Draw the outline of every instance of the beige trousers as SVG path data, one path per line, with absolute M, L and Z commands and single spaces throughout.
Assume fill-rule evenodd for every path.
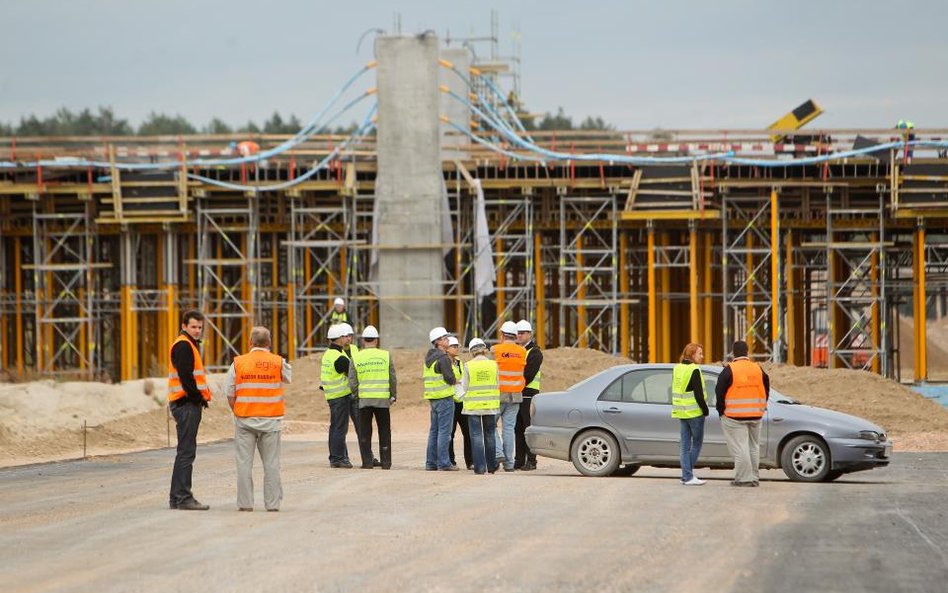
M 720 419 L 728 450 L 734 459 L 735 467 L 734 482 L 759 482 L 759 459 L 761 420 L 739 421 L 723 416 Z

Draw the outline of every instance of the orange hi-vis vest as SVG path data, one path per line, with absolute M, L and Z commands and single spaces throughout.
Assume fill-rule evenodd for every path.
M 190 338 L 184 335 L 179 335 L 176 340 L 172 343 L 171 350 L 180 342 L 186 342 L 192 349 L 194 360 L 194 368 L 193 375 L 198 389 L 206 401 L 211 401 L 212 397 L 206 381 L 206 373 L 200 353 Z M 171 362 L 170 350 L 169 355 L 168 395 L 169 401 L 175 401 L 184 397 L 186 393 L 181 384 L 177 371 Z
M 494 358 L 498 366 L 499 391 L 521 393 L 526 385 L 523 373 L 526 363 L 527 351 L 518 344 L 507 342 L 497 344 L 492 347 Z
M 247 354 L 235 357 L 234 361 L 235 373 L 235 390 L 234 415 L 238 417 L 274 417 L 283 416 L 285 412 L 284 390 L 282 380 L 282 372 L 283 360 L 280 356 L 264 350 L 254 350 Z
M 761 369 L 757 364 L 745 359 L 739 359 L 730 363 L 729 367 L 733 376 L 733 380 L 725 395 L 725 416 L 737 419 L 753 419 L 760 418 L 765 414 L 767 403 L 766 392 L 763 381 L 763 374 Z

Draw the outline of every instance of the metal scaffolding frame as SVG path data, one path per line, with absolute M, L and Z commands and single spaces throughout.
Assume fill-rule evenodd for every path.
M 198 199 L 196 215 L 197 221 L 197 259 L 187 261 L 196 266 L 200 296 L 200 308 L 205 318 L 204 362 L 207 369 L 213 372 L 226 370 L 234 357 L 249 350 L 249 330 L 259 311 L 259 218 L 257 197 L 243 196 L 237 204 L 220 205 L 205 196 Z
M 779 225 L 775 190 L 769 197 L 758 195 L 736 196 L 725 193 L 722 197 L 722 210 L 728 214 L 722 217 L 722 287 L 723 331 L 722 352 L 730 352 L 733 341 L 739 338 L 748 343 L 750 358 L 758 360 L 771 360 L 778 362 L 783 360 L 779 319 L 782 313 L 779 309 L 774 316 L 774 297 L 781 289 L 779 266 L 772 265 L 780 260 Z
M 602 196 L 563 196 L 560 201 L 560 261 L 559 272 L 560 294 L 558 301 L 561 309 L 560 344 L 564 346 L 598 348 L 614 354 L 618 351 L 618 254 L 617 197 L 613 195 Z
M 72 212 L 42 212 L 39 200 L 33 203 L 33 238 L 34 264 L 21 266 L 27 270 L 32 270 L 36 295 L 36 330 L 37 370 L 44 373 L 79 372 L 83 374 L 96 374 L 101 366 L 98 352 L 100 324 L 96 307 L 97 271 L 110 268 L 112 264 L 95 262 L 95 234 L 93 230 L 92 203 L 86 200 L 80 203 L 81 210 Z

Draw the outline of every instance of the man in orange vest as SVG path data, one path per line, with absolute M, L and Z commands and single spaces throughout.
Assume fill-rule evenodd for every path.
M 768 375 L 755 363 L 749 360 L 747 342 L 737 340 L 732 347 L 733 361 L 720 373 L 716 387 L 716 407 L 720 417 L 722 429 L 729 451 L 734 458 L 735 474 L 731 486 L 748 487 L 759 487 L 759 446 L 761 422 L 766 410 L 770 386 Z
M 210 506 L 202 504 L 195 499 L 191 491 L 193 462 L 196 456 L 196 441 L 203 410 L 211 399 L 211 393 L 207 384 L 205 368 L 198 348 L 203 330 L 204 317 L 199 311 L 189 310 L 183 315 L 179 333 L 170 350 L 168 388 L 169 407 L 175 420 L 178 440 L 169 496 L 170 509 L 191 510 L 208 510 Z
M 253 511 L 254 493 L 252 475 L 254 450 L 258 448 L 264 469 L 264 503 L 267 511 L 279 511 L 282 495 L 280 472 L 280 441 L 283 417 L 285 412 L 284 385 L 291 382 L 291 367 L 283 358 L 270 352 L 272 335 L 265 327 L 253 327 L 250 336 L 251 349 L 248 354 L 235 357 L 226 377 L 223 391 L 234 414 L 237 473 L 237 502 L 239 511 Z
M 515 471 L 515 428 L 525 386 L 524 370 L 526 365 L 527 350 L 517 342 L 517 325 L 510 320 L 501 325 L 502 341 L 491 348 L 498 367 L 500 398 L 500 407 L 498 415 L 501 421 L 502 434 L 496 447 L 497 452 L 502 451 L 504 471 L 509 472 Z

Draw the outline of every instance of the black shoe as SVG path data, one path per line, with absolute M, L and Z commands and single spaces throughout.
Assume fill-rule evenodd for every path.
M 510 468 L 504 467 L 504 471 L 507 472 L 512 472 L 516 471 L 515 468 Z
M 373 459 L 372 463 L 373 467 L 382 467 L 381 461 L 373 457 Z
M 522 471 L 533 471 L 537 469 L 537 468 L 536 464 L 528 463 L 527 463 L 519 469 Z
M 381 465 L 381 469 L 384 470 L 391 470 L 391 465 Z
M 340 462 L 332 462 L 330 465 L 331 468 L 342 468 L 349 469 L 354 468 L 350 461 L 342 461 Z
M 178 504 L 175 502 L 169 502 L 169 509 L 174 510 L 175 510 L 178 508 Z
M 249 507 L 241 507 L 237 509 L 239 510 L 237 511 L 244 512 L 252 512 L 253 510 L 253 508 Z
M 736 487 L 754 487 L 756 483 L 752 482 L 742 482 L 732 481 L 731 480 L 730 485 Z
M 367 469 L 369 470 L 373 469 L 374 465 L 372 464 L 367 464 L 369 465 L 364 464 L 360 466 L 362 470 L 363 469 Z
M 209 510 L 209 505 L 202 504 L 195 499 L 191 499 L 182 503 L 179 503 L 177 507 L 178 510 L 191 510 L 204 511 Z
M 279 509 L 275 508 L 271 509 L 267 509 L 267 512 L 279 512 Z
M 451 466 L 450 466 L 443 468 L 442 468 L 438 471 L 460 471 L 458 467 L 455 465 Z

